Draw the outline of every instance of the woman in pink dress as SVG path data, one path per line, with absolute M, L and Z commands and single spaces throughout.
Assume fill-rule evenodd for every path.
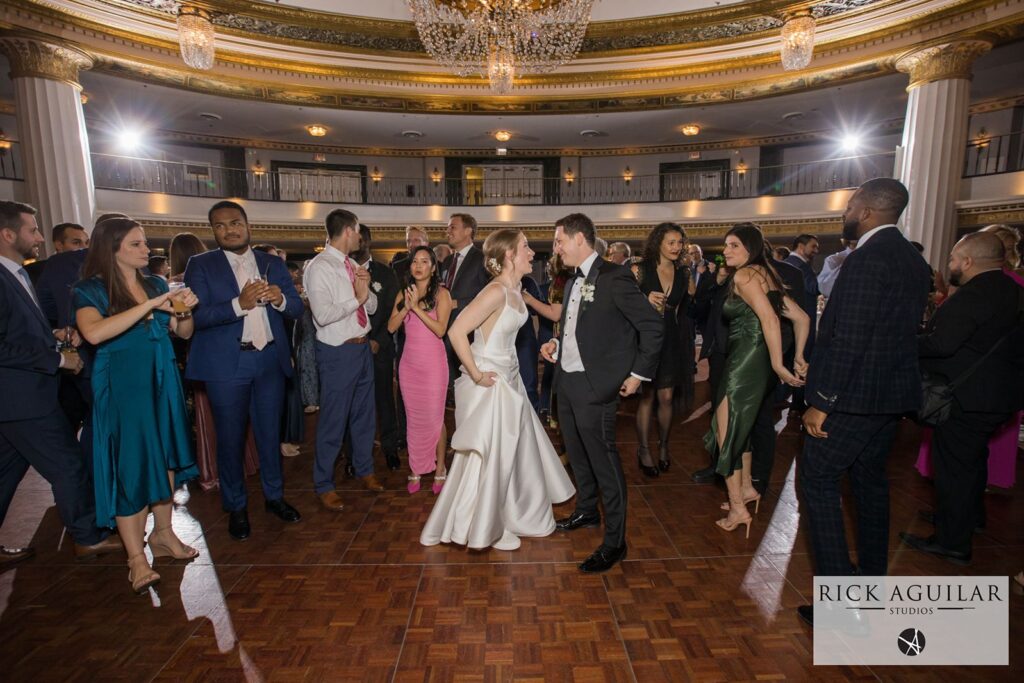
M 444 419 L 448 377 L 447 357 L 443 341 L 452 307 L 452 301 L 448 291 L 440 286 L 436 256 L 428 246 L 415 247 L 410 254 L 410 265 L 405 288 L 398 293 L 388 325 L 389 332 L 394 333 L 404 326 L 405 341 L 399 368 L 399 382 L 406 413 L 409 474 L 407 489 L 411 495 L 419 490 L 421 475 L 434 472 L 432 489 L 435 494 L 440 492 L 446 476 L 445 460 L 446 434 Z

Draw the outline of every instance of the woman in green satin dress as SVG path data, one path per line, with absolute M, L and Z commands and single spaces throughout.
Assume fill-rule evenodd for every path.
M 148 511 L 154 512 L 154 526 L 148 542 L 154 557 L 168 556 L 177 559 L 192 559 L 198 551 L 183 544 L 171 527 L 173 491 L 183 482 L 198 476 L 190 441 L 190 426 L 169 332 L 188 339 L 194 331 L 190 311 L 199 302 L 187 287 L 171 293 L 164 279 L 141 274 L 148 262 L 149 250 L 141 225 L 127 218 L 114 218 L 99 222 L 92 236 L 90 251 L 83 267 L 83 280 L 75 286 L 73 297 L 77 326 L 82 336 L 96 348 L 92 365 L 94 474 L 97 525 L 117 527 L 128 555 L 129 581 L 139 594 L 161 579 L 145 559 L 143 538 Z
M 723 305 L 723 314 L 729 326 L 725 369 L 715 400 L 711 429 L 705 437 L 705 445 L 716 459 L 716 470 L 725 478 L 729 495 L 728 516 L 715 522 L 724 530 L 731 531 L 741 524 L 745 525 L 748 537 L 751 520 L 746 504 L 760 499 L 751 482 L 750 434 L 764 398 L 776 385 L 775 375 L 789 386 L 801 386 L 808 367 L 802 355 L 809 331 L 809 319 L 800 306 L 785 294 L 785 287 L 768 261 L 763 234 L 756 225 L 744 223 L 734 226 L 726 235 L 724 254 L 726 265 L 734 270 L 730 292 Z M 792 320 L 795 336 L 795 374 L 783 366 L 780 316 Z

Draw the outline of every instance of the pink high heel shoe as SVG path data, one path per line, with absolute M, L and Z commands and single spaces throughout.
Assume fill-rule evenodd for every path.
M 407 490 L 409 494 L 414 494 L 420 490 L 421 486 L 420 479 L 422 478 L 419 476 L 408 476 Z
M 436 496 L 440 493 L 444 485 L 446 478 L 446 474 L 444 475 L 435 475 L 433 479 L 432 487 L 432 491 Z

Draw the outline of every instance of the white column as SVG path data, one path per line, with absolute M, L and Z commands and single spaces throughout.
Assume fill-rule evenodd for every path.
M 908 106 L 902 141 L 903 153 L 900 179 L 909 190 L 910 202 L 903 216 L 905 235 L 925 246 L 924 256 L 933 267 L 944 269 L 957 233 L 955 206 L 961 187 L 969 114 L 971 66 L 975 58 L 990 49 L 991 45 L 983 41 L 962 41 L 924 48 L 897 60 L 897 68 L 910 75 Z
M 89 146 L 81 100 L 81 87 L 78 81 L 79 69 L 92 67 L 92 59 L 76 49 L 43 42 L 22 36 L 8 34 L 0 38 L 0 47 L 10 60 L 15 96 L 15 106 L 23 160 L 28 202 L 38 209 L 37 221 L 46 238 L 45 251 L 48 256 L 54 251 L 50 235 L 53 225 L 64 222 L 79 223 L 91 231 L 96 201 Z

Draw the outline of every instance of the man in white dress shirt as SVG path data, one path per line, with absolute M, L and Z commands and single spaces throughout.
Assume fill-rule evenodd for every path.
M 352 462 L 357 476 L 368 490 L 379 491 L 384 489 L 374 475 L 372 453 L 376 428 L 373 357 L 369 343 L 370 317 L 378 309 L 377 297 L 370 287 L 371 275 L 348 255 L 359 248 L 360 238 L 357 215 L 337 208 L 326 219 L 327 241 L 325 249 L 308 264 L 304 273 L 304 284 L 316 329 L 315 351 L 320 383 L 320 412 L 318 420 L 314 469 L 315 491 L 325 509 L 336 511 L 343 509 L 343 504 L 335 489 L 333 474 L 336 460 L 347 431 L 352 445 Z

